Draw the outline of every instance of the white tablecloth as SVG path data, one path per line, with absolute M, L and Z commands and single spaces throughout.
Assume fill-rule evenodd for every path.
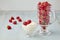
M 26 36 L 24 32 L 23 34 L 22 28 L 21 24 L 22 26 L 22 22 L 19 23 L 19 21 L 17 25 L 13 25 L 12 23 L 8 23 L 10 22 L 8 21 L 11 16 L 14 16 L 16 19 L 16 16 L 20 16 L 21 17 L 23 21 L 30 19 L 33 21 L 38 22 L 37 13 L 38 12 L 30 11 L 25 11 L 27 12 L 23 11 L 25 12 L 20 11 L 22 12 L 17 11 L 19 12 L 10 11 L 8 12 L 4 12 L 7 14 L 1 14 L 0 17 L 0 40 L 60 40 L 60 24 L 56 21 L 50 26 L 47 28 L 53 33 L 50 33 L 52 34 L 46 37 L 39 36 L 28 38 Z M 7 29 L 7 25 L 13 26 L 12 27 L 12 29 L 10 30 Z

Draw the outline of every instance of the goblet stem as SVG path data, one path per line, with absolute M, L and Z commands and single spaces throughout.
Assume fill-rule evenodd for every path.
M 46 26 L 41 26 L 43 32 L 46 32 Z
M 41 28 L 40 35 L 41 35 L 45 36 L 50 35 L 51 32 L 47 30 L 47 26 L 41 26 Z
M 28 36 L 26 37 L 31 37 L 31 34 L 27 34 L 29 33 L 25 34 Z

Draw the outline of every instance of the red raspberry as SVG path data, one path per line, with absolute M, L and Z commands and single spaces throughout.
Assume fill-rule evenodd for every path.
M 17 20 L 20 22 L 22 22 L 22 20 L 20 19 Z
M 42 27 L 45 31 L 46 27 L 46 26 L 42 26 Z
M 39 2 L 38 5 L 41 5 L 41 2 Z
M 13 24 L 16 25 L 17 23 L 17 21 L 14 21 Z
M 27 23 L 28 22 L 23 22 L 23 26 L 24 24 L 26 27 Z
M 39 20 L 39 24 L 42 24 L 42 20 Z
M 11 17 L 11 20 L 14 20 L 14 17 Z
M 19 15 L 18 17 L 17 15 L 16 19 L 20 19 Z
M 9 20 L 10 23 L 12 23 L 12 20 Z
M 31 22 L 31 20 L 29 20 L 28 19 L 27 24 L 30 24 Z
M 7 28 L 9 30 L 13 29 L 11 27 L 11 26 L 8 25 Z

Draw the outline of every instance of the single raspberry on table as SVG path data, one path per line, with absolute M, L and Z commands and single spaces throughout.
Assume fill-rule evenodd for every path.
M 12 15 L 11 20 L 14 20 L 14 17 Z
M 16 25 L 17 23 L 17 21 L 13 21 L 13 24 Z
M 17 15 L 16 19 L 20 19 L 19 15 L 18 17 Z
M 11 27 L 11 26 L 8 25 L 7 28 L 9 30 L 13 29 Z
M 12 23 L 12 20 L 9 19 L 9 22 Z
M 22 22 L 22 20 L 20 19 L 17 20 L 20 22 Z

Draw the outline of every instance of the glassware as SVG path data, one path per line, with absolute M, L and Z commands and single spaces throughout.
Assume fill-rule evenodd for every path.
M 60 11 L 58 11 L 60 10 L 56 11 L 56 19 L 59 25 L 60 23 Z
M 34 22 L 33 22 L 29 24 L 25 26 L 26 25 L 22 25 L 22 27 L 27 37 L 31 37 L 35 35 L 34 34 L 37 24 Z
M 39 24 L 41 27 L 41 29 L 39 33 L 42 35 L 47 35 L 51 34 L 51 32 L 47 30 L 47 26 L 48 26 L 53 23 L 55 22 L 55 14 L 53 10 L 51 8 L 51 4 L 46 1 L 47 2 L 41 2 L 43 3 L 39 2 L 38 5 L 38 14 Z

